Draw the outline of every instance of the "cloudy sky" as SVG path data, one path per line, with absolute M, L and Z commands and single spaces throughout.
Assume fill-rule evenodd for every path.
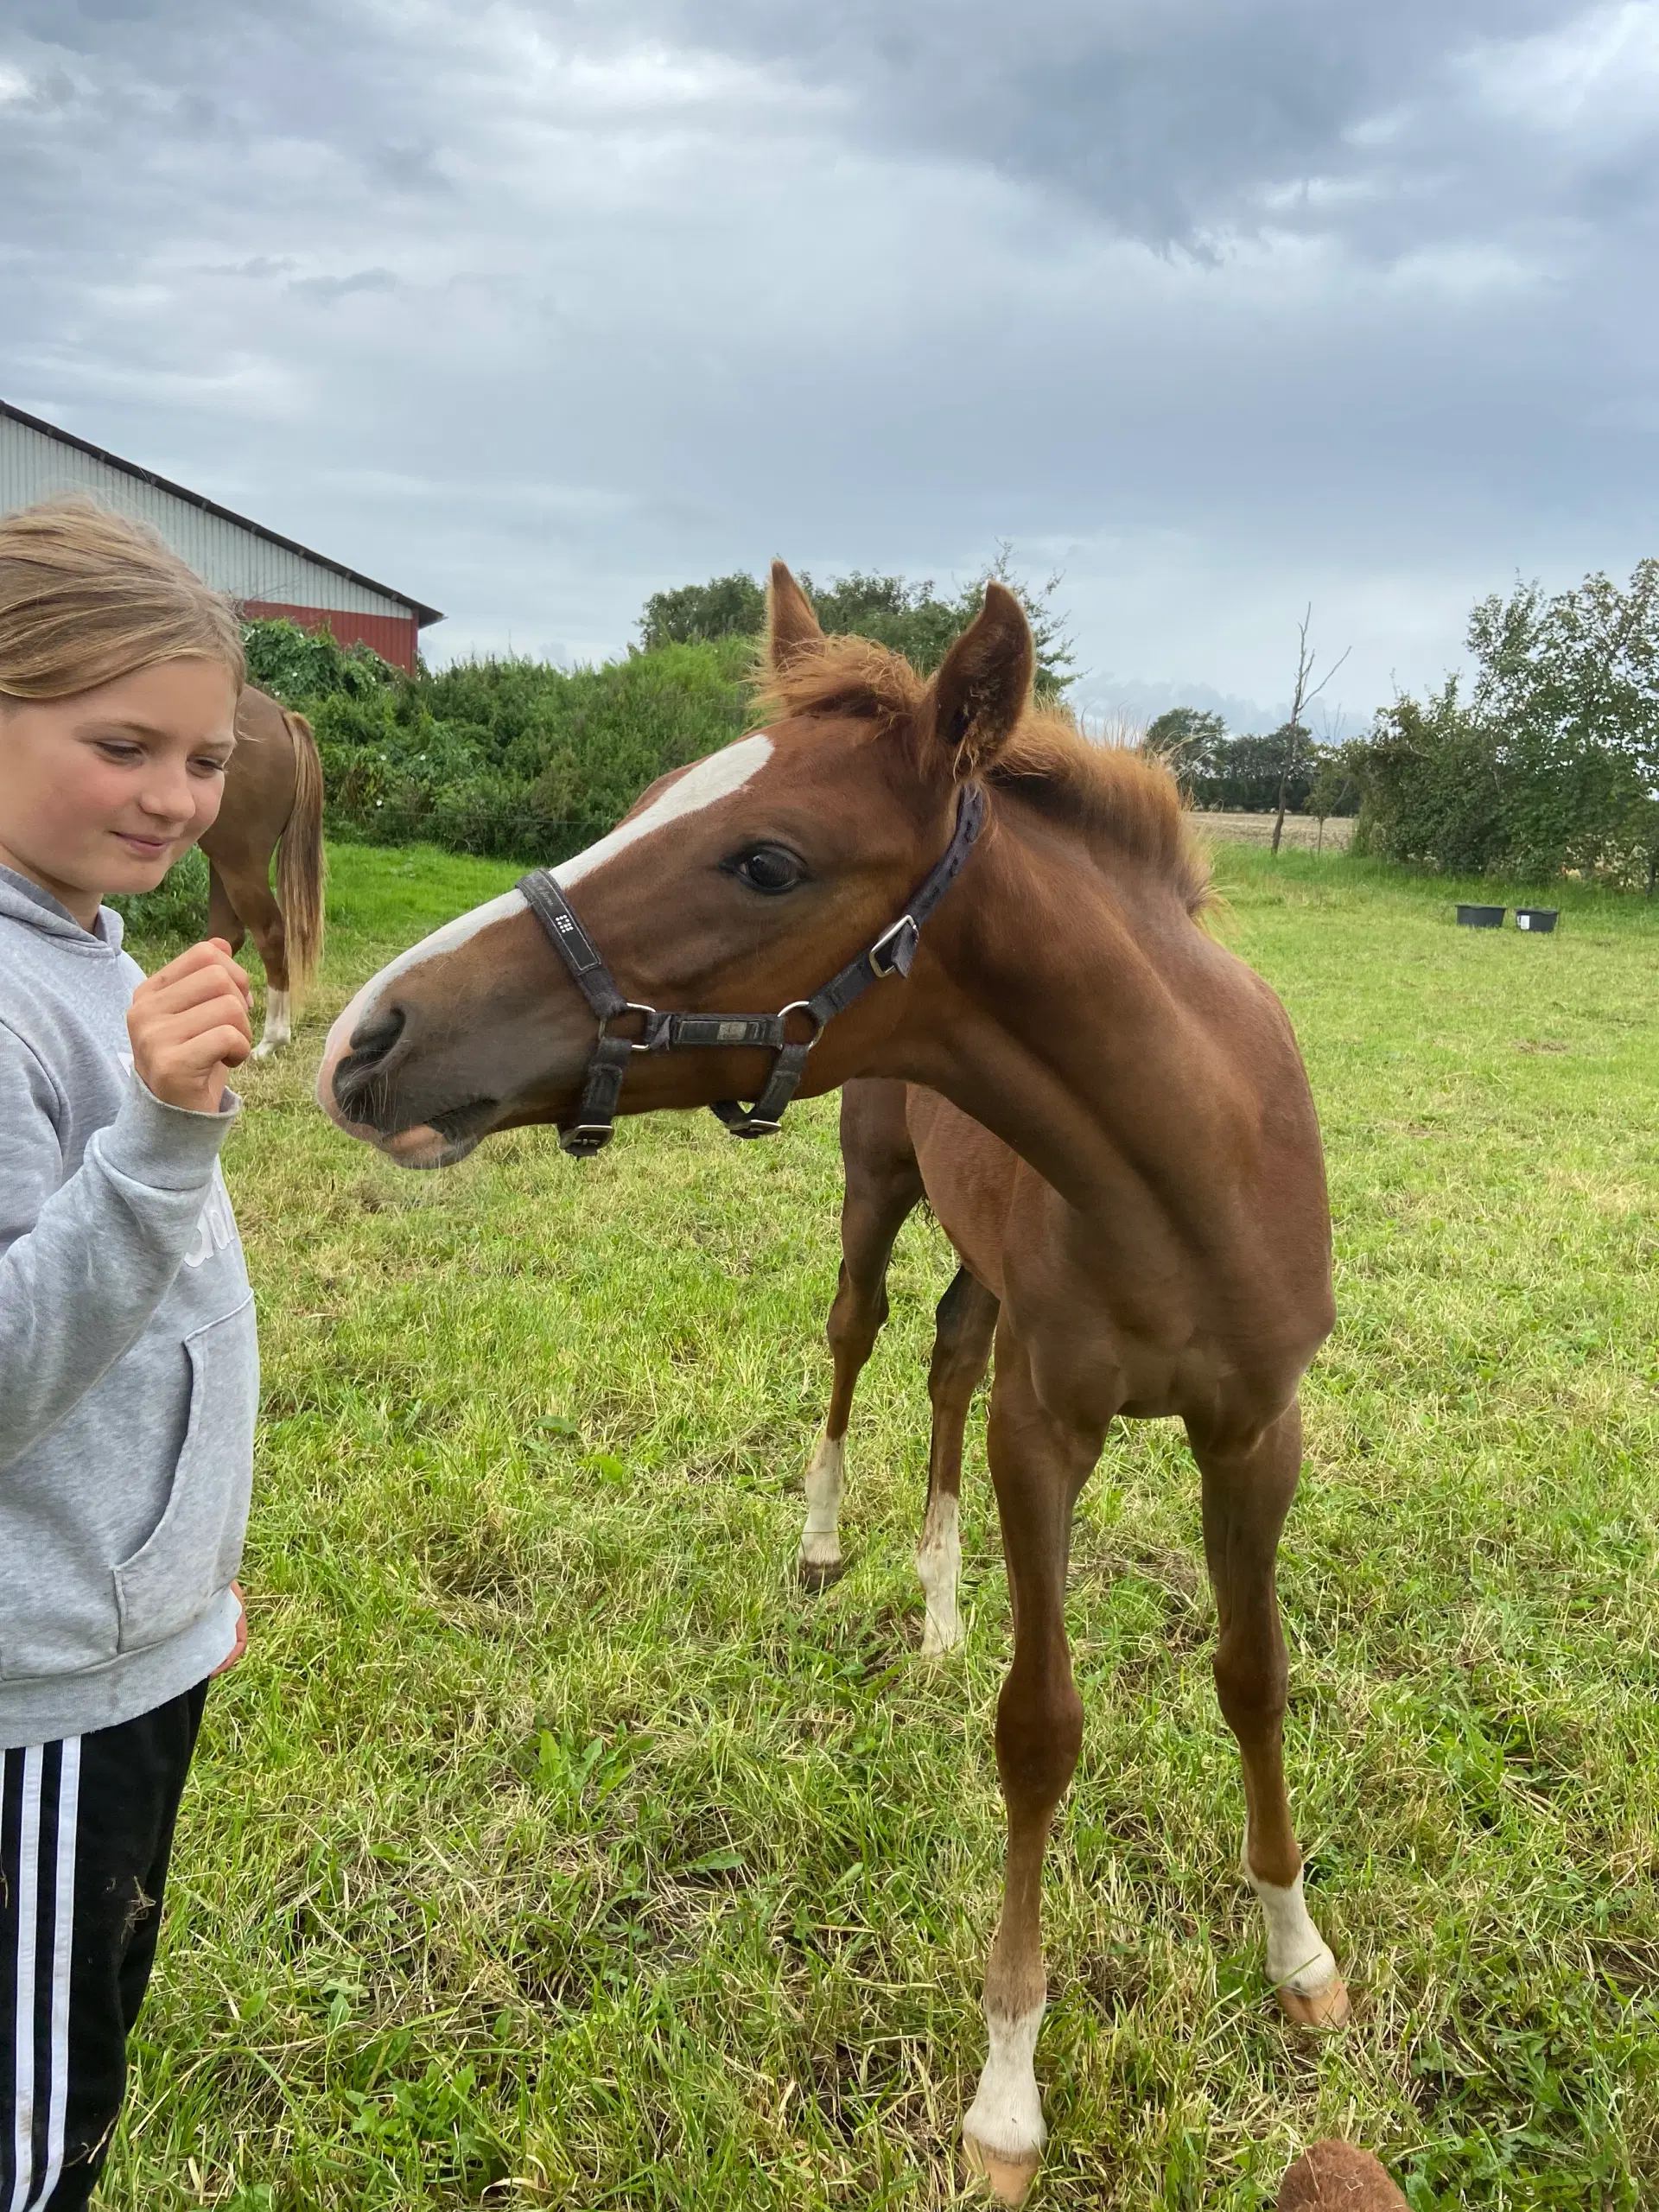
M 1329 696 L 1353 719 L 1456 661 L 1468 603 L 1522 573 L 1559 584 L 1659 550 L 1659 4 L 1492 0 L 0 0 L 0 395 L 448 610 L 428 651 L 513 650 L 589 657 L 621 647 L 649 590 L 782 556 L 822 575 L 855 566 L 963 580 L 1006 538 L 1027 574 L 1060 570 L 1092 708 L 1217 696 L 1243 722 L 1284 699 L 1303 605 L 1326 661 L 1352 648 Z

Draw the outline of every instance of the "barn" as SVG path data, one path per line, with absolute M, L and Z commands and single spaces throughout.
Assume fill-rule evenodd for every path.
M 308 629 L 327 628 L 341 645 L 362 643 L 404 671 L 414 671 L 419 631 L 443 618 L 438 612 L 209 499 L 0 400 L 0 515 L 67 493 L 86 493 L 154 528 L 212 586 L 227 594 L 249 617 L 286 618 Z

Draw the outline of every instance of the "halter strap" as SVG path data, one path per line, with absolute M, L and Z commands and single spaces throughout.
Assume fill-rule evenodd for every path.
M 960 791 L 953 833 L 946 851 L 910 898 L 899 918 L 811 996 L 768 1015 L 664 1012 L 625 1000 L 608 968 L 550 871 L 537 868 L 520 878 L 518 887 L 599 1022 L 599 1037 L 588 1067 L 576 1123 L 560 1135 L 561 1147 L 575 1157 L 590 1157 L 611 1140 L 626 1067 L 633 1052 L 759 1047 L 775 1054 L 767 1082 L 749 1110 L 734 1099 L 716 1101 L 710 1109 L 733 1135 L 747 1139 L 774 1134 L 804 1076 L 809 1054 L 830 1019 L 853 1004 L 872 984 L 894 974 L 908 976 L 923 926 L 960 872 L 983 827 L 987 805 L 982 790 L 970 784 Z M 609 1023 L 627 1013 L 639 1016 L 642 1033 L 637 1041 L 610 1034 Z M 810 1036 L 791 1042 L 787 1027 L 795 1015 L 811 1024 Z

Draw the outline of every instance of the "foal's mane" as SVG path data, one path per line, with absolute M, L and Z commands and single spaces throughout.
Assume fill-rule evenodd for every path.
M 1127 747 L 1090 743 L 1063 710 L 1029 705 L 1009 741 L 981 774 L 987 785 L 1024 799 L 1052 819 L 1104 838 L 1161 871 L 1191 913 L 1198 914 L 1211 899 L 1208 867 L 1191 831 L 1174 777 L 1161 760 Z M 769 716 L 867 719 L 884 729 L 912 728 L 930 687 L 903 657 L 876 641 L 836 634 L 776 651 L 760 678 L 760 709 Z

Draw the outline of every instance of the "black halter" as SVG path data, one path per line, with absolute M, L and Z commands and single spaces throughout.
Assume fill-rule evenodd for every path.
M 985 822 L 986 799 L 977 785 L 965 785 L 959 795 L 954 833 L 944 855 L 912 895 L 901 917 L 814 995 L 772 1014 L 665 1013 L 626 1000 L 550 872 L 539 868 L 521 877 L 518 886 L 599 1020 L 599 1037 L 589 1065 L 576 1124 L 559 1135 L 562 1149 L 575 1157 L 590 1157 L 610 1141 L 626 1065 L 635 1052 L 728 1047 L 761 1048 L 775 1053 L 768 1081 L 750 1111 L 729 1098 L 710 1107 L 733 1135 L 749 1138 L 774 1134 L 802 1078 L 810 1052 L 830 1018 L 852 1004 L 872 983 L 892 975 L 908 976 L 922 927 L 964 864 Z M 626 1013 L 639 1016 L 643 1028 L 637 1042 L 610 1034 L 608 1024 Z M 786 1025 L 796 1014 L 811 1025 L 804 1041 L 790 1042 Z

